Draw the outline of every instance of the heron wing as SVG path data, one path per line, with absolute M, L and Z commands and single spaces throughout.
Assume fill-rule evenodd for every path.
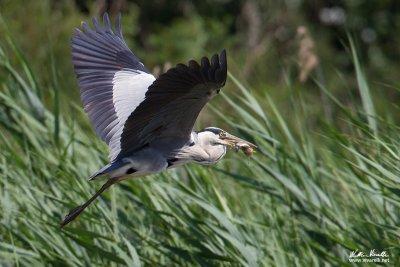
M 111 143 L 113 136 L 120 134 L 127 118 L 144 99 L 148 86 L 152 84 L 155 79 L 148 71 L 135 55 L 130 51 L 125 42 L 122 35 L 120 22 L 121 18 L 118 16 L 114 31 L 112 28 L 108 15 L 104 13 L 103 22 L 101 26 L 95 18 L 93 20 L 94 29 L 91 28 L 83 21 L 81 29 L 76 29 L 71 41 L 72 51 L 72 59 L 79 86 L 84 109 L 88 115 L 93 126 L 96 132 L 109 146 L 112 151 Z
M 211 63 L 208 58 L 203 57 L 200 64 L 193 60 L 189 61 L 188 65 L 179 64 L 175 67 L 170 69 L 155 80 L 146 93 L 144 101 L 130 114 L 124 126 L 120 140 L 115 140 L 116 145 L 112 151 L 112 158 L 121 158 L 157 139 L 167 137 L 185 139 L 189 139 L 192 130 L 199 113 L 208 101 L 224 86 L 227 76 L 227 63 L 225 50 L 223 50 L 220 55 L 214 55 L 211 59 Z

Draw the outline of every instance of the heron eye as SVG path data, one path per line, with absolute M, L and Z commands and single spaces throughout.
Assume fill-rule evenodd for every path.
M 226 133 L 222 131 L 221 131 L 219 135 L 220 135 L 221 139 L 222 138 L 226 137 Z

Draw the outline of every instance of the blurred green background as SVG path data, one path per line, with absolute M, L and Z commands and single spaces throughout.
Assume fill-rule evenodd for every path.
M 228 0 L 208 1 L 131 1 L 125 0 L 103 1 L 31 1 L 23 2 L 2 0 L 1 4 L 2 18 L 20 48 L 33 68 L 43 70 L 37 78 L 46 83 L 51 83 L 51 58 L 48 53 L 52 53 L 57 66 L 57 72 L 64 76 L 58 85 L 62 95 L 77 99 L 78 94 L 71 64 L 69 42 L 73 28 L 78 27 L 81 21 L 88 20 L 107 11 L 114 17 L 120 11 L 123 15 L 124 37 L 133 51 L 141 58 L 150 70 L 162 70 L 165 64 L 169 66 L 214 53 L 226 48 L 230 57 L 229 68 L 256 91 L 270 90 L 276 101 L 287 101 L 286 82 L 289 78 L 297 88 L 297 78 L 302 70 L 330 86 L 345 101 L 350 96 L 357 94 L 353 65 L 348 49 L 348 34 L 354 37 L 364 68 L 372 86 L 379 84 L 382 88 L 376 93 L 391 97 L 398 97 L 394 90 L 389 89 L 398 85 L 396 79 L 398 75 L 400 54 L 399 48 L 400 38 L 397 32 L 400 22 L 400 3 L 396 1 L 302 1 L 298 0 L 276 1 L 232 1 Z M 314 48 L 309 50 L 317 57 L 318 63 L 308 71 L 301 59 L 301 40 L 311 38 Z M 319 94 L 315 85 L 308 81 L 313 78 L 307 74 L 304 83 L 311 97 Z M 305 37 L 297 32 L 301 26 L 305 26 L 309 34 Z M 0 34 L 4 37 L 4 27 L 1 27 Z
M 140 1 L 117 0 L 113 1 L 40 1 L 0 0 L 0 265 L 11 266 L 348 266 L 351 251 L 386 251 L 390 257 L 378 259 L 394 266 L 399 263 L 400 212 L 400 147 L 399 108 L 400 2 L 383 0 L 305 1 L 297 0 L 275 1 L 248 0 L 242 1 L 219 0 L 191 1 L 176 0 Z M 243 154 L 230 152 L 218 165 L 209 167 L 190 165 L 157 175 L 125 181 L 104 194 L 75 222 L 60 231 L 59 222 L 68 211 L 85 200 L 99 187 L 99 183 L 88 183 L 85 179 L 107 161 L 107 147 L 95 136 L 81 107 L 78 88 L 70 59 L 70 40 L 74 27 L 108 11 L 112 18 L 121 11 L 125 39 L 131 49 L 156 76 L 177 63 L 212 55 L 226 48 L 228 56 L 229 79 L 220 96 L 215 98 L 202 113 L 196 127 L 217 126 L 257 144 L 258 150 L 252 158 L 245 158 Z

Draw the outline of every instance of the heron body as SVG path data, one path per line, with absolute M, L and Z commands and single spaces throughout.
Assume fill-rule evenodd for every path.
M 123 158 L 106 166 L 94 174 L 89 179 L 91 180 L 106 174 L 111 178 L 122 179 L 135 176 L 141 176 L 153 173 L 157 173 L 186 163 L 193 162 L 205 165 L 209 165 L 217 163 L 226 153 L 226 146 L 224 145 L 211 143 L 215 134 L 207 130 L 202 132 L 192 132 L 189 140 L 183 144 L 177 143 L 175 140 L 168 138 L 164 140 L 157 140 L 153 143 L 135 152 L 131 155 Z
M 227 76 L 227 62 L 225 50 L 209 59 L 204 56 L 199 63 L 191 59 L 187 65 L 179 64 L 158 77 L 154 77 L 128 48 L 122 36 L 119 15 L 113 30 L 107 13 L 103 18 L 103 25 L 93 18 L 94 29 L 83 23 L 81 29 L 76 29 L 71 42 L 72 50 L 72 60 L 80 89 L 81 99 L 85 110 L 97 134 L 109 147 L 109 163 L 91 176 L 90 181 L 106 175 L 108 181 L 87 202 L 71 211 L 62 222 L 61 227 L 72 221 L 104 191 L 113 184 L 130 177 L 141 176 L 159 172 L 191 162 L 208 165 L 218 162 L 225 154 L 228 147 L 238 147 L 237 144 L 248 147 L 256 146 L 215 127 L 209 127 L 197 132 L 192 129 L 200 112 L 210 99 L 217 95 L 225 84 Z

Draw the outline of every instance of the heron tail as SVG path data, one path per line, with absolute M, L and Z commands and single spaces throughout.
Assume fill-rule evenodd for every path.
M 106 165 L 99 170 L 92 174 L 88 179 L 90 181 L 94 180 L 101 176 L 109 174 L 119 168 L 123 166 L 125 163 L 121 161 L 116 161 Z
M 112 185 L 118 181 L 115 179 L 109 179 L 90 199 L 83 204 L 73 209 L 65 216 L 64 220 L 60 223 L 60 227 L 62 228 L 78 217 L 93 201 L 107 189 Z
M 92 174 L 88 179 L 90 181 L 94 180 L 95 179 L 100 176 L 104 175 L 108 173 L 108 169 L 109 169 L 111 165 L 109 164 L 103 167 L 99 170 Z

